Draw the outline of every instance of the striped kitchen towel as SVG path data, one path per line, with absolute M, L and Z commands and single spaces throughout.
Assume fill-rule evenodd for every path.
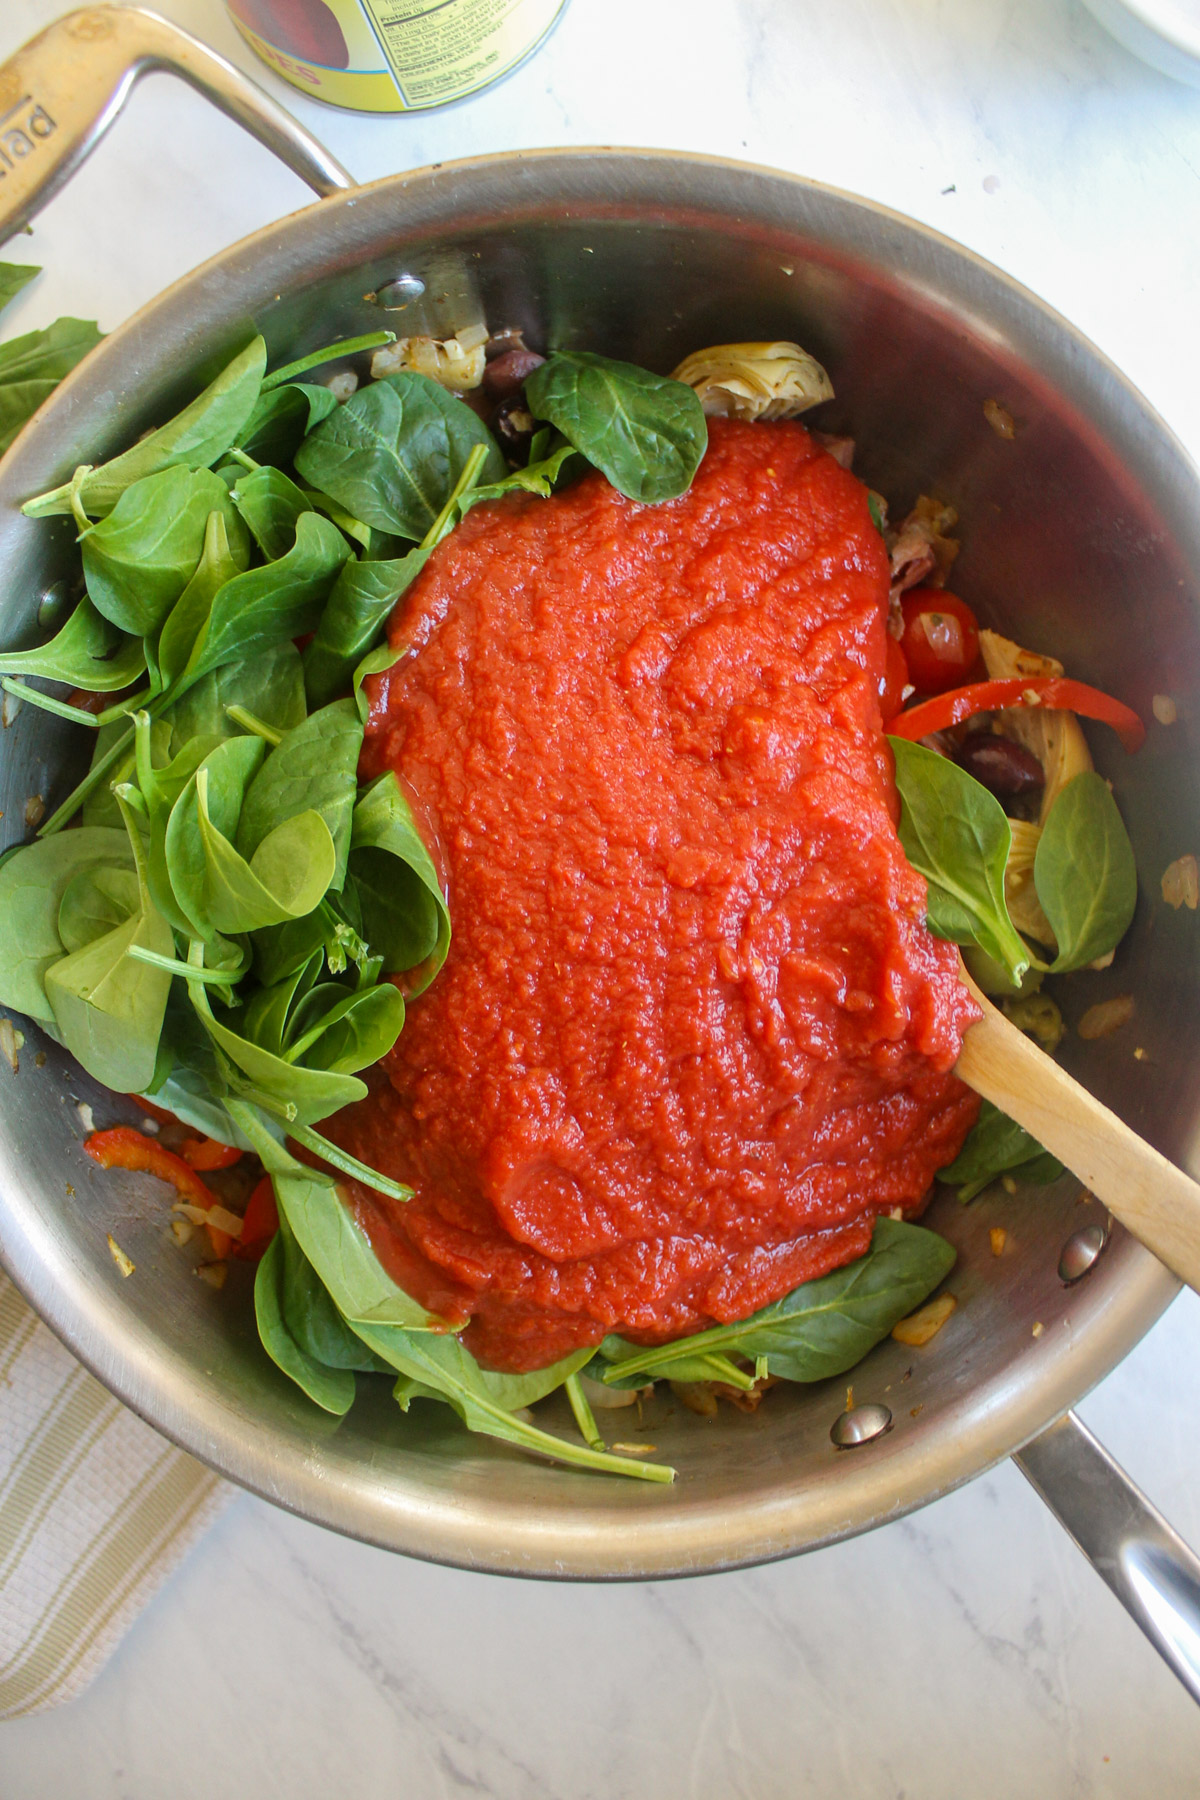
M 37 1318 L 5 1276 L 0 1273 L 0 1720 L 34 1713 L 71 1699 L 94 1678 L 137 1615 L 235 1491 L 136 1418 L 83 1369 Z

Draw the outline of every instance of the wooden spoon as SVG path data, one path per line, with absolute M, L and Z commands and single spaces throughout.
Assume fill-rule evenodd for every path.
M 1020 1124 L 1084 1183 L 1093 1195 L 1147 1248 L 1193 1289 L 1200 1291 L 1200 1186 L 1145 1142 L 1016 1028 L 981 992 L 960 962 L 960 977 L 984 1013 L 982 1020 L 967 1029 L 955 1072 L 968 1085 Z

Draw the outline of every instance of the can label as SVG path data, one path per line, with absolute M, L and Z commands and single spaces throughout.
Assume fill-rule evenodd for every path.
M 398 111 L 434 106 L 465 97 L 509 72 L 539 43 L 565 4 L 565 0 L 226 0 L 234 22 L 255 51 L 292 84 L 331 104 L 372 111 Z

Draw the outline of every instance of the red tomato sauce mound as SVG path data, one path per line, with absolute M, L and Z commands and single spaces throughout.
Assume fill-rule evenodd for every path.
M 363 774 L 391 767 L 402 776 L 446 878 L 454 929 L 449 958 L 360 1103 L 332 1122 L 331 1136 L 416 1191 L 407 1205 L 355 1188 L 355 1205 L 386 1267 L 424 1305 L 457 1323 L 482 1364 L 515 1371 L 541 1366 L 614 1330 L 651 1343 L 740 1318 L 867 1250 L 876 1214 L 920 1211 L 935 1171 L 958 1153 L 978 1101 L 950 1072 L 975 1007 L 956 977 L 956 950 L 924 928 L 925 885 L 905 861 L 896 833 L 897 800 L 879 714 L 889 564 L 862 487 L 797 425 L 711 422 L 709 451 L 687 496 L 655 507 L 630 503 L 595 473 L 551 501 L 520 495 L 474 509 L 398 604 L 389 636 L 411 652 L 373 686 Z

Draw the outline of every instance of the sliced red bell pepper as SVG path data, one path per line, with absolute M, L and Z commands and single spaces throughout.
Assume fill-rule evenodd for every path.
M 206 1211 L 218 1203 L 217 1197 L 204 1183 L 197 1172 L 183 1159 L 130 1126 L 119 1126 L 92 1134 L 84 1143 L 85 1152 L 102 1167 L 149 1173 L 167 1182 L 175 1188 L 181 1199 Z M 207 1225 L 214 1254 L 219 1257 L 227 1256 L 233 1242 L 229 1234 L 213 1225 Z
M 236 1253 L 239 1257 L 257 1262 L 265 1252 L 279 1225 L 278 1215 L 272 1182 L 269 1176 L 264 1176 L 251 1193 L 244 1216 L 242 1236 Z
M 179 1155 L 195 1170 L 203 1172 L 231 1167 L 241 1160 L 243 1154 L 242 1150 L 209 1137 L 187 1138 L 180 1146 Z
M 1080 681 L 1062 677 L 993 679 L 969 684 L 928 699 L 894 717 L 886 727 L 892 735 L 914 741 L 962 722 L 980 712 L 1027 706 L 1070 711 L 1112 726 L 1127 751 L 1136 752 L 1145 740 L 1145 727 L 1139 715 L 1119 700 Z

